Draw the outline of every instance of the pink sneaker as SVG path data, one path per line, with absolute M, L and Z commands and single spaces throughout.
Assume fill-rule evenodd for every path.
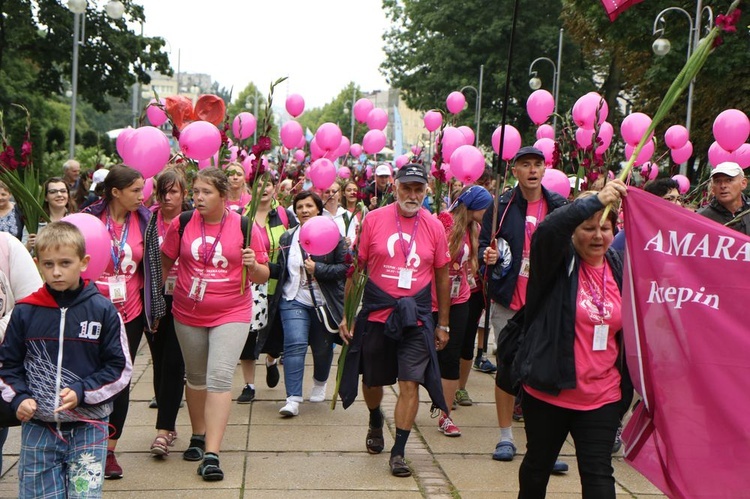
M 454 423 L 450 417 L 442 413 L 439 420 L 439 428 L 440 432 L 449 437 L 457 437 L 461 435 L 461 431 Z

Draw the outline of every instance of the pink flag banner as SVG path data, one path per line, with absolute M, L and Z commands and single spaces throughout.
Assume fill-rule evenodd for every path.
M 612 22 L 623 12 L 632 6 L 644 0 L 601 0 L 601 2 L 611 22 Z
M 698 498 L 719 497 L 750 497 L 750 314 L 746 316 L 750 308 L 750 237 L 640 190 L 630 188 L 624 202 L 626 245 L 623 296 L 623 322 L 628 365 L 636 390 L 643 398 L 623 432 L 626 461 L 670 497 Z

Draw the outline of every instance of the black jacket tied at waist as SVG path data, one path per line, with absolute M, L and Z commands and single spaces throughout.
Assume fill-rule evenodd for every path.
M 432 314 L 431 286 L 427 285 L 414 296 L 395 298 L 389 295 L 370 280 L 365 285 L 361 309 L 355 322 L 355 333 L 349 345 L 340 388 L 340 394 L 344 408 L 348 408 L 355 400 L 358 390 L 363 338 L 368 332 L 366 327 L 369 315 L 372 312 L 388 308 L 394 309 L 386 321 L 384 335 L 396 341 L 401 341 L 405 327 L 418 327 L 418 321 L 422 322 L 424 342 L 430 354 L 430 359 L 423 385 L 427 390 L 433 403 L 447 413 L 448 409 L 445 405 L 436 351 L 434 347 L 434 322 Z

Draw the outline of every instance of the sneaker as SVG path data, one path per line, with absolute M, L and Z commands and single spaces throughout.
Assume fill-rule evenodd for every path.
M 151 409 L 156 409 L 158 408 L 158 404 L 156 399 L 154 396 L 149 403 L 149 406 L 147 406 Z
M 552 473 L 555 474 L 560 474 L 568 472 L 569 468 L 568 464 L 558 459 L 559 460 L 556 460 L 553 466 Z
M 392 475 L 398 477 L 409 477 L 412 473 L 403 456 L 399 455 L 395 455 L 390 457 L 389 463 L 390 469 Z
M 457 437 L 461 435 L 461 431 L 454 423 L 450 417 L 446 415 L 442 415 L 439 420 L 439 431 L 446 436 L 451 437 Z
M 496 372 L 497 370 L 496 366 L 492 362 L 485 358 L 478 358 L 474 360 L 473 368 L 478 371 L 491 374 Z
M 311 391 L 311 394 L 309 400 L 311 402 L 322 402 L 325 400 L 327 383 L 324 383 L 320 386 L 317 381 L 315 381 Z
M 279 410 L 279 414 L 286 417 L 291 417 L 299 415 L 299 402 L 287 399 L 286 405 Z
M 205 446 L 205 435 L 193 435 L 190 440 L 189 446 L 183 453 L 183 459 L 190 462 L 200 461 L 204 458 Z
M 118 479 L 122 478 L 123 474 L 122 468 L 117 461 L 116 457 L 113 451 L 108 450 L 106 455 L 105 470 L 104 479 Z
M 620 425 L 617 430 L 616 436 L 614 442 L 612 449 L 612 454 L 618 453 L 622 446 L 622 441 L 621 436 L 623 429 L 622 425 Z
M 520 403 L 515 403 L 512 417 L 513 421 L 520 422 L 524 420 L 522 408 Z
M 472 406 L 473 402 L 469 395 L 467 390 L 463 389 L 458 389 L 455 394 L 454 403 L 461 406 Z
M 517 451 L 517 450 L 513 442 L 507 441 L 500 441 L 496 446 L 494 453 L 493 451 L 492 459 L 499 461 L 512 461 Z
M 382 452 L 384 448 L 383 427 L 375 428 L 369 425 L 368 432 L 366 438 L 366 447 L 367 451 L 371 454 L 378 454 Z
M 278 367 L 279 363 L 277 359 L 271 366 L 267 365 L 266 381 L 268 388 L 273 388 L 277 386 L 279 382 L 280 378 L 279 369 Z
M 219 481 L 224 479 L 224 474 L 220 467 L 219 459 L 217 455 L 212 453 L 207 453 L 198 468 L 197 473 L 202 476 L 204 481 Z
M 246 384 L 237 400 L 237 404 L 247 404 L 252 402 L 255 398 L 255 389 Z

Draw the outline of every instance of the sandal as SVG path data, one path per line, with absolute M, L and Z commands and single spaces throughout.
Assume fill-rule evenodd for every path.
M 167 435 L 158 434 L 155 438 L 151 445 L 150 450 L 151 455 L 157 457 L 165 457 L 169 455 L 169 451 L 170 441 Z
M 205 444 L 205 435 L 193 435 L 190 440 L 189 446 L 183 453 L 183 459 L 187 461 L 199 461 L 204 458 Z
M 204 481 L 218 481 L 223 480 L 224 474 L 220 467 L 219 459 L 217 455 L 212 453 L 207 453 L 204 458 L 197 471 L 199 475 L 201 475 Z

